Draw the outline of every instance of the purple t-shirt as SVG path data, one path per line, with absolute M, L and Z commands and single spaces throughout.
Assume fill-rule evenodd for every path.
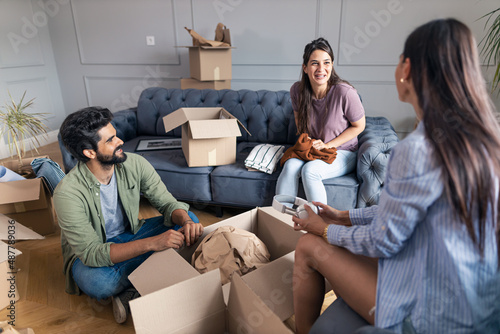
M 361 119 L 365 114 L 364 109 L 356 90 L 347 84 L 341 83 L 333 86 L 324 98 L 320 99 L 313 99 L 313 110 L 310 121 L 311 129 L 310 137 L 314 139 L 320 139 L 327 143 L 335 138 L 350 126 L 350 122 L 355 122 Z M 299 82 L 292 84 L 290 91 L 293 110 L 298 111 Z M 336 148 L 342 150 L 356 151 L 358 147 L 358 141 L 356 137 Z M 328 109 L 328 115 L 325 123 L 323 120 L 323 113 Z M 321 129 L 323 129 L 323 133 L 320 137 Z

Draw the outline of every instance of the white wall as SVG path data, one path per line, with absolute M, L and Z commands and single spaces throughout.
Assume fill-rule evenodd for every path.
M 40 7 L 40 3 L 34 1 L 2 0 L 0 6 L 0 107 L 9 100 L 8 92 L 10 92 L 15 101 L 18 102 L 26 90 L 25 103 L 35 97 L 33 108 L 28 109 L 28 112 L 39 113 L 46 113 L 46 124 L 49 129 L 49 136 L 40 138 L 41 143 L 55 141 L 58 129 L 65 116 L 58 75 L 47 25 L 50 19 L 49 15 Z M 4 141 L 0 137 L 0 159 L 10 155 Z
M 184 27 L 193 28 L 204 37 L 213 38 L 216 24 L 221 21 L 230 29 L 233 46 L 233 89 L 252 89 L 287 90 L 299 77 L 302 54 L 305 44 L 322 35 L 330 41 L 336 56 L 335 64 L 337 72 L 354 85 L 362 96 L 368 116 L 387 116 L 401 137 L 413 129 L 415 119 L 411 107 L 398 101 L 394 81 L 394 70 L 406 36 L 416 27 L 434 18 L 453 16 L 469 24 L 479 41 L 483 34 L 484 20 L 476 21 L 479 17 L 498 6 L 498 0 L 234 0 L 31 0 L 0 0 L 0 27 L 2 32 L 16 31 L 21 33 L 26 20 L 41 19 L 43 15 L 38 12 L 46 13 L 47 20 L 27 43 L 19 45 L 23 52 L 16 54 L 4 48 L 10 44 L 3 33 L 0 39 L 0 97 L 7 88 L 19 92 L 27 88 L 42 110 L 51 110 L 54 114 L 51 120 L 51 128 L 57 128 L 67 114 L 89 105 L 104 105 L 114 111 L 135 106 L 140 92 L 148 86 L 180 87 L 179 78 L 190 77 L 187 50 L 175 46 L 191 45 L 191 39 Z M 156 46 L 146 46 L 146 36 L 155 36 Z M 488 81 L 493 77 L 493 68 L 484 67 Z

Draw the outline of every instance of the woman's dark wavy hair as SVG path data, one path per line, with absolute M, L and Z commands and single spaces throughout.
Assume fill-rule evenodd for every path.
M 90 149 L 97 151 L 97 145 L 101 138 L 98 131 L 109 124 L 113 118 L 113 114 L 108 109 L 99 107 L 88 107 L 77 111 L 69 115 L 63 122 L 60 128 L 60 135 L 65 146 L 68 150 L 78 161 L 86 162 L 90 159 L 83 154 L 83 150 Z
M 491 223 L 496 225 L 497 254 L 500 259 L 500 228 L 499 217 L 494 215 L 494 210 L 500 208 L 500 199 L 496 199 L 500 172 L 500 128 L 495 116 L 495 108 L 490 98 L 480 67 L 476 41 L 468 27 L 455 19 L 442 19 L 432 21 L 416 29 L 408 38 L 404 46 L 403 58 L 409 58 L 411 66 L 411 78 L 423 113 L 426 135 L 433 147 L 435 158 L 442 166 L 442 176 L 447 195 L 461 223 L 465 225 L 471 238 L 482 256 L 484 255 L 485 239 L 485 225 Z M 479 222 L 476 226 L 474 220 Z
M 308 75 L 305 74 L 303 68 L 301 68 L 301 78 L 299 88 L 298 110 L 295 111 L 298 113 L 298 134 L 305 133 L 310 133 L 310 114 L 312 111 L 312 107 L 313 93 L 311 84 Z M 303 56 L 303 65 L 307 67 L 307 65 L 312 53 L 317 50 L 321 50 L 329 54 L 332 60 L 332 66 L 331 75 L 328 82 L 327 91 L 328 92 L 332 86 L 341 83 L 346 83 L 350 85 L 348 82 L 340 78 L 333 67 L 334 55 L 331 47 L 329 43 L 326 39 L 319 37 L 321 38 L 314 40 L 305 46 Z M 324 117 L 326 120 L 326 111 Z

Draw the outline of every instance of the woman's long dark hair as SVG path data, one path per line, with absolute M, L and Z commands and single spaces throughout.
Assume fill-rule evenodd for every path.
M 308 75 L 304 73 L 303 67 L 301 70 L 301 79 L 299 89 L 298 110 L 295 110 L 298 114 L 297 130 L 298 134 L 305 133 L 311 133 L 310 124 L 310 114 L 312 111 L 312 107 L 313 93 L 311 84 Z M 327 92 L 329 91 L 332 86 L 341 83 L 346 83 L 350 85 L 347 81 L 341 79 L 335 71 L 333 66 L 334 56 L 331 46 L 325 38 L 319 38 L 314 40 L 305 46 L 303 56 L 303 65 L 307 66 L 312 53 L 317 50 L 321 50 L 329 54 L 332 60 L 332 66 L 331 75 L 328 81 Z M 326 118 L 326 111 L 322 118 Z
M 488 93 L 480 68 L 476 41 L 468 27 L 455 19 L 441 19 L 432 21 L 416 29 L 408 38 L 404 46 L 403 58 L 409 58 L 411 66 L 410 75 L 422 110 L 426 134 L 433 146 L 435 157 L 442 166 L 442 176 L 447 195 L 460 221 L 465 225 L 472 240 L 477 247 L 481 255 L 484 255 L 485 239 L 485 228 L 488 223 L 496 224 L 496 235 L 498 256 L 500 260 L 500 217 L 494 215 L 494 210 L 500 208 L 500 200 L 495 201 L 500 173 L 500 128 L 495 116 L 495 109 Z M 487 221 L 489 209 L 493 222 Z M 476 219 L 479 225 L 473 224 Z

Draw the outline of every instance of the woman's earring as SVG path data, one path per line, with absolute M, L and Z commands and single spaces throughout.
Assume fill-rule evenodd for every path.
M 403 79 L 402 77 L 400 80 L 401 83 L 404 83 L 405 81 L 404 77 Z

